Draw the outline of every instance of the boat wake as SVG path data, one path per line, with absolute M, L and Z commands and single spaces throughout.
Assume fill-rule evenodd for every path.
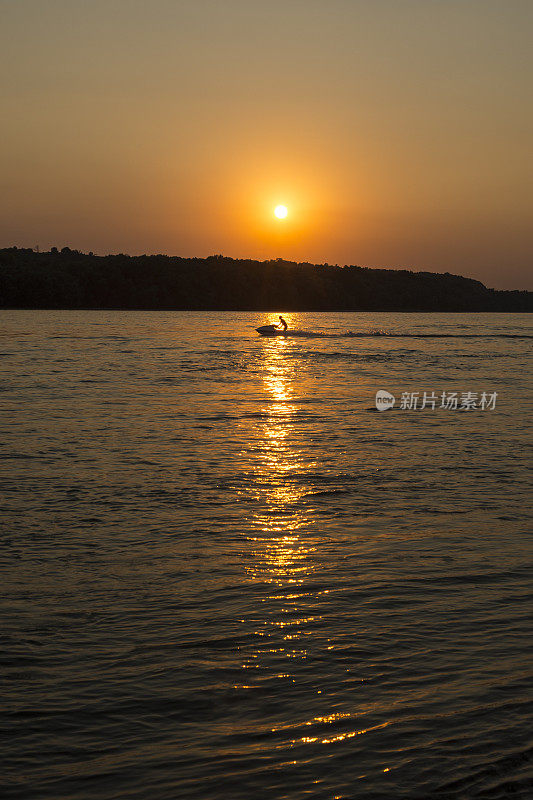
M 389 332 L 380 330 L 366 331 L 324 332 L 300 330 L 295 329 L 284 332 L 276 332 L 276 334 L 265 334 L 271 338 L 279 336 L 283 338 L 372 338 L 378 337 L 412 339 L 486 339 L 490 338 L 505 339 L 533 339 L 533 335 L 529 334 L 489 333 L 480 334 L 458 333 L 419 333 L 411 332 L 401 333 Z

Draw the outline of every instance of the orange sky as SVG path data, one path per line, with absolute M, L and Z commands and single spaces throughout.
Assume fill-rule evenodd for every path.
M 3 116 L 1 140 L 0 246 L 68 246 L 97 252 L 164 253 L 188 256 L 221 253 L 235 257 L 274 258 L 448 271 L 475 277 L 497 288 L 533 288 L 531 202 L 533 112 L 531 101 L 533 3 L 528 0 L 277 0 L 262 3 L 251 0 L 90 0 L 0 0 L 0 50 Z M 277 221 L 272 211 L 280 202 L 289 208 L 287 220 Z

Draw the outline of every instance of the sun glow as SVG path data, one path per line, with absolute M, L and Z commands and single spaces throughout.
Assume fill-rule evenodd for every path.
M 282 205 L 278 205 L 274 210 L 274 214 L 278 219 L 282 219 L 286 218 L 288 214 L 288 210 L 286 206 Z

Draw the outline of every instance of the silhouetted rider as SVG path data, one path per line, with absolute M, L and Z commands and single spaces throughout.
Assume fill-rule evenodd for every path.
M 287 331 L 288 327 L 288 325 L 287 323 L 281 315 L 279 315 L 280 323 L 276 326 L 274 327 L 278 328 L 282 328 L 283 326 L 283 332 Z

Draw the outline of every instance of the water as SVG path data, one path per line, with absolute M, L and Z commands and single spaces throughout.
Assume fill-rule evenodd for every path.
M 276 320 L 276 315 L 231 313 L 8 311 L 0 317 L 3 529 L 3 669 L 4 797 L 28 800 L 242 800 L 531 797 L 531 708 L 527 702 L 530 611 L 528 545 L 531 531 L 528 435 L 532 412 L 528 376 L 533 330 L 528 315 L 285 314 L 291 326 L 320 336 L 261 338 L 252 329 Z M 497 392 L 495 410 L 401 409 L 401 392 Z M 388 390 L 398 398 L 393 410 L 376 412 L 375 391 Z

